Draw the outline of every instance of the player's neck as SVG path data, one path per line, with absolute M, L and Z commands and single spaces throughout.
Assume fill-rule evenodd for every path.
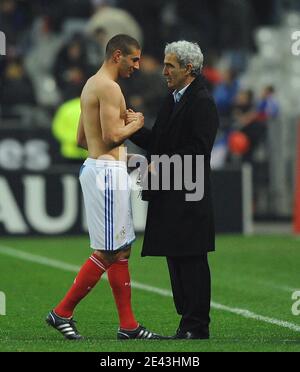
M 98 72 L 100 74 L 106 75 L 106 76 L 115 81 L 117 81 L 119 76 L 118 73 L 118 68 L 114 65 L 106 61 L 105 61 L 102 66 Z

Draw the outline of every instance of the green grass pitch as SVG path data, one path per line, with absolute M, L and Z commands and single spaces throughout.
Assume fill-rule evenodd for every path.
M 76 274 L 76 269 L 86 260 L 90 253 L 87 237 L 45 238 L 0 238 L 0 291 L 6 295 L 6 315 L 0 315 L 0 351 L 68 351 L 125 352 L 129 351 L 158 352 L 245 351 L 300 351 L 300 317 L 292 314 L 292 293 L 300 288 L 300 241 L 291 236 L 218 236 L 217 241 L 217 252 L 210 254 L 212 281 L 211 340 L 205 341 L 174 341 L 116 341 L 116 334 L 118 319 L 111 291 L 107 280 L 102 280 L 86 298 L 77 307 L 75 315 L 80 333 L 85 336 L 85 340 L 80 342 L 67 341 L 57 332 L 45 324 L 44 319 L 47 313 L 63 296 L 71 284 Z M 140 258 L 141 237 L 134 244 L 130 261 L 131 278 L 134 283 L 132 294 L 133 307 L 138 321 L 153 331 L 168 335 L 174 334 L 179 318 L 175 311 L 170 291 L 170 285 L 166 265 L 164 258 Z

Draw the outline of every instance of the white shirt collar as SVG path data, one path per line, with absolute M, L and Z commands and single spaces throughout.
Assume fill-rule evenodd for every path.
M 173 93 L 173 95 L 175 103 L 180 100 L 183 95 L 189 86 L 191 84 L 189 84 L 183 88 L 179 91 L 175 90 Z

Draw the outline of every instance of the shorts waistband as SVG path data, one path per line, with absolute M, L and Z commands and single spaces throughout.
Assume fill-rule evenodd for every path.
M 120 167 L 126 169 L 127 169 L 126 162 L 122 161 L 112 160 L 102 160 L 90 158 L 87 158 L 84 163 L 84 165 L 89 165 L 101 168 L 104 167 Z

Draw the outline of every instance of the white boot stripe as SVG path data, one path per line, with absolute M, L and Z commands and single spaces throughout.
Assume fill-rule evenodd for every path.
M 52 318 L 55 325 L 55 319 L 51 313 L 50 314 L 50 315 Z
M 60 331 L 63 333 L 67 333 L 65 332 L 73 331 L 74 333 L 74 330 L 70 327 L 66 328 L 65 328 Z
M 119 334 L 121 334 L 127 337 L 128 339 L 129 337 L 129 335 L 120 331 L 119 330 Z
M 75 335 L 75 332 L 73 331 L 71 332 L 66 333 L 64 334 L 69 336 L 70 335 Z
M 57 327 L 59 329 L 70 327 L 70 325 L 68 322 L 67 324 L 63 324 Z

